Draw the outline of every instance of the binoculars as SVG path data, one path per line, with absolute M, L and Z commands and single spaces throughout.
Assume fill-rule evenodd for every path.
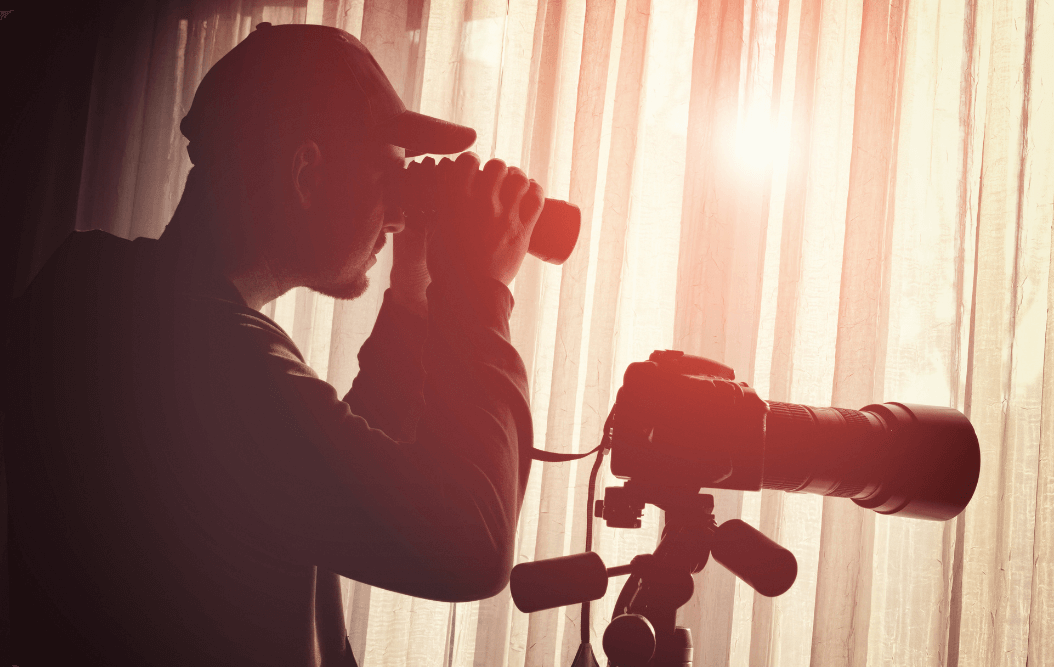
M 533 230 L 528 249 L 529 253 L 544 261 L 558 265 L 566 261 L 575 247 L 580 230 L 581 214 L 577 206 L 557 199 L 546 198 L 539 218 Z M 436 166 L 434 162 L 411 162 L 404 168 L 403 177 L 392 192 L 393 203 L 402 209 L 409 220 L 416 214 L 428 214 L 436 209 L 437 185 Z

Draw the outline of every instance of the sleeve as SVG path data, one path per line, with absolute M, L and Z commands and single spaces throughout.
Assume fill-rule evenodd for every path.
M 379 428 L 396 440 L 413 441 L 417 423 L 424 409 L 424 377 L 423 352 L 427 331 L 427 321 L 396 303 L 388 289 L 385 294 L 374 328 L 358 352 L 359 372 L 344 400 L 350 406 L 353 413 L 365 418 L 372 427 Z
M 505 286 L 495 280 L 470 295 L 432 284 L 428 292 L 430 317 L 422 358 L 426 374 L 423 386 L 424 406 L 414 442 L 399 442 L 370 423 L 313 373 L 284 334 L 259 320 L 238 324 L 235 337 L 213 361 L 226 365 L 227 389 L 236 421 L 250 430 L 244 453 L 245 476 L 238 483 L 248 487 L 257 518 L 292 557 L 365 583 L 414 596 L 447 601 L 466 601 L 492 596 L 505 587 L 513 562 L 515 531 L 527 480 L 533 436 L 524 365 L 508 339 L 512 297 Z M 380 404 L 383 394 L 366 401 Z

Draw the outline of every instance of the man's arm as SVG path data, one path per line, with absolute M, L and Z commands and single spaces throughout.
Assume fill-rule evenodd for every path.
M 249 478 L 248 509 L 279 546 L 290 550 L 292 557 L 365 583 L 416 596 L 451 601 L 481 599 L 502 590 L 512 565 L 515 530 L 527 479 L 532 432 L 525 371 L 507 336 L 511 296 L 503 284 L 495 283 L 468 298 L 459 290 L 434 285 L 429 289 L 431 318 L 424 358 L 428 374 L 424 390 L 427 406 L 419 423 L 415 442 L 397 442 L 359 416 L 304 364 L 287 336 L 261 319 L 245 319 L 225 342 L 215 331 L 207 332 L 217 352 L 208 363 L 221 366 L 223 376 L 235 379 L 231 387 L 216 387 L 197 398 L 202 401 L 231 400 L 234 420 L 249 429 L 247 444 L 227 463 L 236 476 Z
M 423 353 L 427 331 L 427 321 L 396 302 L 393 292 L 390 288 L 385 294 L 374 328 L 358 352 L 359 372 L 344 400 L 350 406 L 353 413 L 366 419 L 370 426 L 381 430 L 396 440 L 413 441 L 417 423 L 424 409 L 424 370 Z
M 266 444 L 245 455 L 269 491 L 256 497 L 253 510 L 277 540 L 298 558 L 365 583 L 417 596 L 450 601 L 480 599 L 503 589 L 512 565 L 515 530 L 527 479 L 532 432 L 525 369 L 508 336 L 512 297 L 506 286 L 518 270 L 542 202 L 541 190 L 517 171 L 514 178 L 505 178 L 505 166 L 493 160 L 482 172 L 473 197 L 471 180 L 458 175 L 478 172 L 478 159 L 461 157 L 456 166 L 446 161 L 446 192 L 459 223 L 429 237 L 429 270 L 434 281 L 428 288 L 429 329 L 423 359 L 427 375 L 424 386 L 425 408 L 413 443 L 394 441 L 338 400 L 332 387 L 316 378 L 281 332 L 252 321 L 238 327 L 239 344 L 220 346 L 245 352 L 217 359 L 267 395 L 232 392 L 240 421 L 256 430 L 250 441 Z M 520 219 L 521 198 L 527 215 Z
M 354 659 L 349 653 L 349 648 L 346 637 L 341 586 L 339 577 L 334 573 L 319 569 L 316 573 L 315 596 L 315 629 L 321 661 L 321 667 L 345 667 L 355 664 Z
M 412 441 L 424 404 L 424 371 L 422 355 L 427 329 L 428 306 L 426 290 L 431 281 L 427 266 L 425 234 L 414 229 L 407 229 L 393 236 L 393 266 L 391 272 L 391 286 L 386 292 L 375 326 L 358 353 L 359 372 L 344 400 L 351 406 L 354 413 L 364 417 L 373 427 L 381 429 L 397 440 Z

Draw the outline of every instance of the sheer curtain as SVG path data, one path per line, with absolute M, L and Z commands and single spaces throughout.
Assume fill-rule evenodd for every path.
M 189 165 L 178 124 L 204 71 L 261 21 L 323 23 L 355 33 L 372 51 L 410 107 L 477 128 L 476 153 L 522 166 L 553 196 L 579 204 L 584 218 L 578 249 L 562 268 L 528 259 L 515 283 L 514 341 L 530 374 L 537 446 L 565 453 L 593 448 L 627 364 L 665 347 L 722 360 L 768 399 L 854 408 L 884 399 L 955 406 L 971 417 L 981 441 L 983 471 L 973 502 L 960 518 L 943 524 L 877 516 L 843 500 L 777 493 L 716 493 L 718 522 L 740 516 L 793 550 L 799 562 L 798 582 L 780 598 L 761 598 L 714 562 L 696 577 L 696 594 L 679 618 L 694 633 L 695 665 L 1054 665 L 1054 354 L 1050 275 L 1054 200 L 1054 6 L 1050 0 L 966 0 L 962 3 L 883 0 L 298 0 L 279 2 L 126 3 L 97 53 L 77 223 L 128 237 L 159 235 L 178 201 Z M 525 615 L 514 610 L 507 592 L 483 602 L 453 605 L 418 600 L 344 581 L 348 628 L 356 654 L 366 667 L 502 667 L 570 665 L 579 639 L 577 607 Z M 369 333 L 387 278 L 390 255 L 373 270 L 371 291 L 357 301 L 339 302 L 299 289 L 265 309 L 292 336 L 318 373 L 344 392 L 356 373 L 356 349 Z M 580 551 L 584 542 L 588 463 L 539 466 L 533 471 L 518 538 L 521 562 Z M 595 548 L 610 567 L 655 548 L 661 517 L 649 508 L 642 530 L 596 529 Z M 595 648 L 607 622 L 623 579 L 615 579 L 591 617 Z

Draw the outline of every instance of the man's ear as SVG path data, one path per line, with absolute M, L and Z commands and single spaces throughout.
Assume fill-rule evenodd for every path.
M 315 141 L 309 139 L 300 143 L 293 156 L 291 167 L 291 173 L 293 188 L 297 203 L 302 210 L 309 210 L 319 194 L 320 178 L 319 172 L 322 161 L 322 154 L 319 147 Z

